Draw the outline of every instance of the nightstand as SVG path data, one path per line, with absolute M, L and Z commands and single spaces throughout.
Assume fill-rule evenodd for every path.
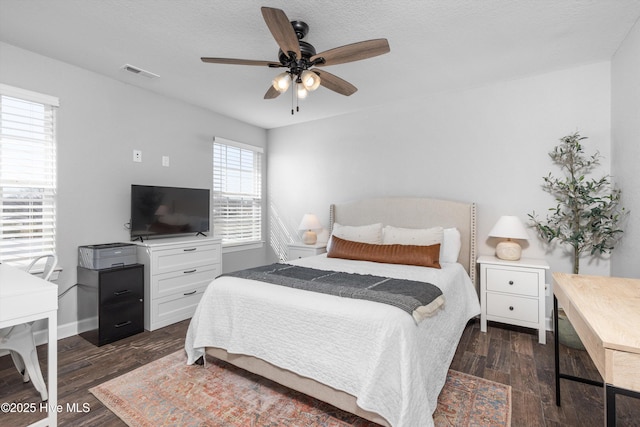
M 321 254 L 326 252 L 327 243 L 325 242 L 310 245 L 302 243 L 293 243 L 288 245 L 288 255 L 287 260 L 293 260 L 307 257 Z
M 481 332 L 487 332 L 487 320 L 538 329 L 539 343 L 545 344 L 546 340 L 545 315 L 545 273 L 550 267 L 544 260 L 530 259 L 523 258 L 517 261 L 505 261 L 492 256 L 480 256 L 477 261 L 480 266 Z

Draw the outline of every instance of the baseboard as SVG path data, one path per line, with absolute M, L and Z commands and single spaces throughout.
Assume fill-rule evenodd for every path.
M 547 331 L 552 331 L 554 330 L 553 325 L 553 318 L 551 317 L 547 317 L 545 320 L 545 326 Z
M 58 340 L 79 334 L 79 333 L 94 329 L 96 329 L 98 325 L 98 320 L 97 316 L 92 318 L 80 321 L 72 322 L 62 325 L 58 325 L 57 332 Z M 33 333 L 36 346 L 48 343 L 48 332 L 47 328 L 42 330 L 38 330 Z M 9 354 L 8 350 L 0 350 L 0 357 Z
M 72 322 L 62 325 L 58 325 L 57 332 L 58 336 L 58 340 L 79 334 L 80 333 L 97 328 L 98 324 L 98 320 L 97 316 L 92 318 L 86 319 L 80 321 Z M 45 329 L 34 332 L 34 340 L 37 345 L 46 344 L 48 341 L 48 331 Z

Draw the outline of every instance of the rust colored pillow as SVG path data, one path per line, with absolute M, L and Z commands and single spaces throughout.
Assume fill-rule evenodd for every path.
M 332 236 L 328 250 L 327 257 L 332 258 L 338 258 L 396 264 L 401 264 L 422 266 L 436 268 L 441 268 L 439 262 L 440 244 L 436 244 L 428 246 L 405 245 L 397 244 L 385 245 L 371 244 L 351 241 Z

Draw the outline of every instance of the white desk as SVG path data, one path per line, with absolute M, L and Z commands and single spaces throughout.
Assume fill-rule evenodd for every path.
M 37 277 L 17 268 L 0 263 L 0 328 L 16 325 L 44 318 L 48 319 L 48 388 L 47 417 L 30 426 L 48 426 L 55 427 L 57 423 L 57 312 L 58 305 L 57 292 L 57 285 Z

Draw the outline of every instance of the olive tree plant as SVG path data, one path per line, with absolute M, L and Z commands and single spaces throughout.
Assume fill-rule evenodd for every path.
M 539 237 L 547 243 L 557 242 L 570 246 L 573 251 L 573 273 L 578 275 L 580 267 L 580 257 L 587 252 L 593 255 L 610 253 L 622 235 L 622 221 L 629 214 L 620 204 L 621 190 L 613 186 L 609 174 L 597 179 L 586 177 L 600 162 L 599 151 L 589 157 L 584 151 L 581 141 L 588 139 L 577 132 L 560 139 L 560 143 L 549 154 L 554 164 L 558 165 L 564 173 L 562 177 L 555 177 L 550 173 L 544 178 L 543 190 L 551 194 L 556 199 L 556 206 L 549 209 L 546 219 L 540 219 L 534 211 L 529 217 Z

